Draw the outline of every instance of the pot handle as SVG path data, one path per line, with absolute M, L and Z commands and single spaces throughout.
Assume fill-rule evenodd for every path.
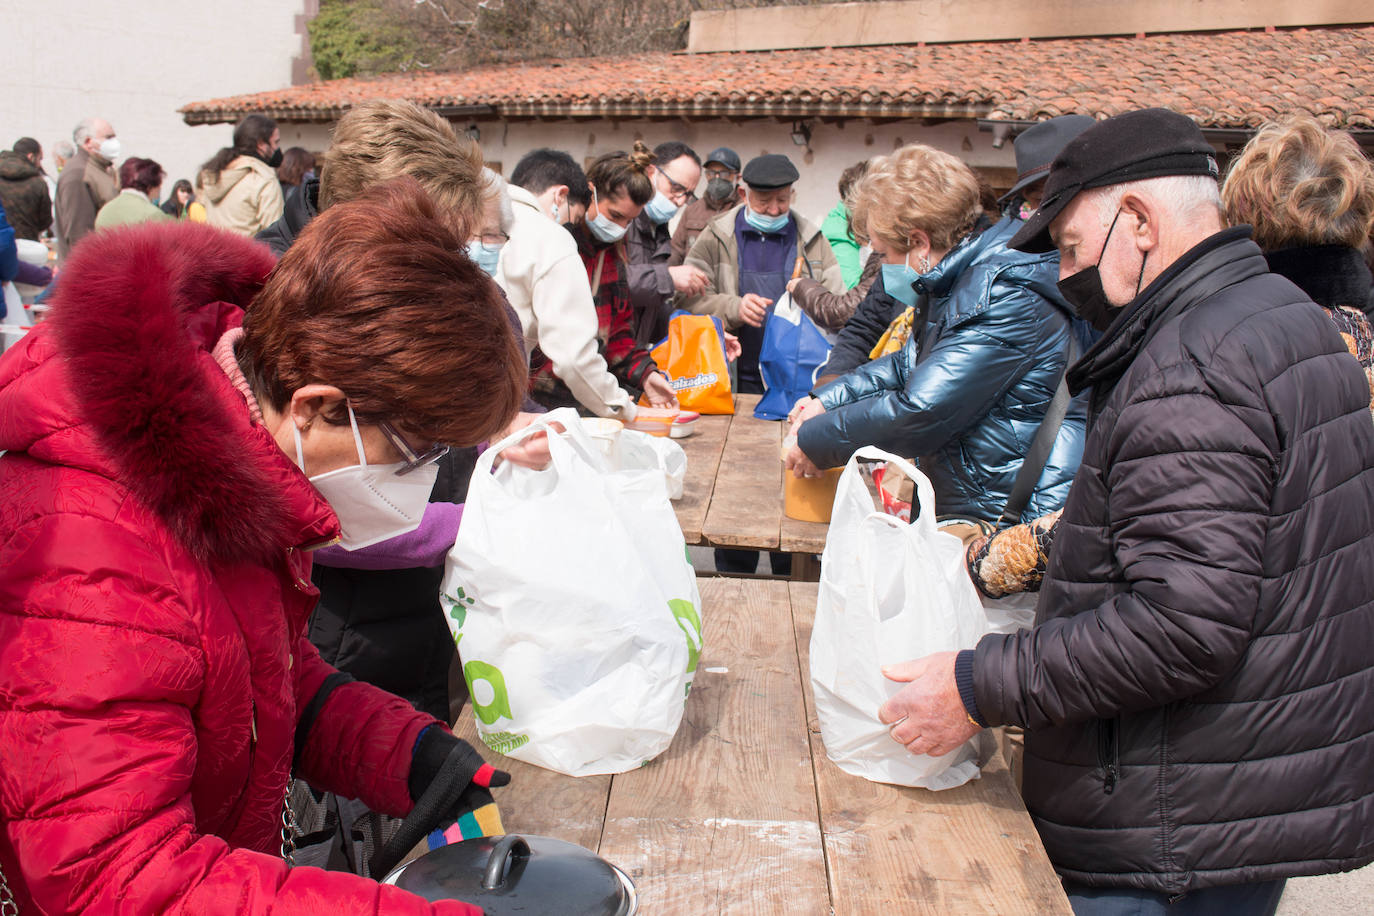
M 502 885 L 507 860 L 516 855 L 522 855 L 527 858 L 531 851 L 525 837 L 509 833 L 496 843 L 491 852 L 482 880 L 482 887 L 486 890 L 494 890 Z

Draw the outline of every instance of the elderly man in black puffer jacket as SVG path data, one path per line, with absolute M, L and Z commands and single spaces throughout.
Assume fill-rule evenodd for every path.
M 912 682 L 879 712 L 896 739 L 915 752 L 944 752 L 988 724 L 1025 727 L 1025 801 L 1078 914 L 1143 913 L 1170 912 L 1272 913 L 1287 877 L 1351 869 L 1374 860 L 1374 439 L 1367 382 L 1324 313 L 1291 283 L 1269 271 L 1247 228 L 1223 229 L 1211 149 L 1190 119 L 1156 108 L 1111 118 L 1081 135 L 1056 159 L 1041 208 L 1011 242 L 1014 248 L 1061 251 L 1061 290 L 1080 315 L 1106 333 L 1068 373 L 1072 390 L 1092 389 L 1089 432 L 1042 587 L 1034 628 L 1011 636 L 987 635 L 973 651 L 932 656 L 892 667 L 889 677 Z

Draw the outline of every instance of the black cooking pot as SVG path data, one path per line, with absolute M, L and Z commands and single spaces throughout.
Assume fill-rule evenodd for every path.
M 432 901 L 457 900 L 481 906 L 487 916 L 522 914 L 526 916 L 635 916 L 638 901 L 631 880 L 620 869 L 580 846 L 548 837 L 511 835 L 466 840 L 433 850 L 393 871 L 382 880 Z

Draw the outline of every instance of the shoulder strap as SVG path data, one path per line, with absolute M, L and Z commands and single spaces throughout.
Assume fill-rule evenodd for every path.
M 599 254 L 591 284 L 591 294 L 594 299 L 598 292 L 607 249 L 603 249 Z
M 294 770 L 307 743 L 311 731 L 328 698 L 338 688 L 356 679 L 346 672 L 335 671 L 326 677 L 299 717 L 295 733 L 293 762 L 292 766 Z
M 1057 388 L 1016 477 L 1005 507 L 997 524 L 998 530 L 1018 523 L 1043 472 L 1066 414 L 1071 398 L 1066 380 L 1067 370 L 1077 361 L 1079 354 L 1077 341 L 1072 327 L 1069 328 L 1070 344 L 1064 372 L 1061 376 Z

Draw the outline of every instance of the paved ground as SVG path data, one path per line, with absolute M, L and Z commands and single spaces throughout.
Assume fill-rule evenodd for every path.
M 1277 912 L 1281 916 L 1331 916 L 1374 912 L 1374 865 L 1348 873 L 1316 877 L 1292 879 L 1288 882 Z

